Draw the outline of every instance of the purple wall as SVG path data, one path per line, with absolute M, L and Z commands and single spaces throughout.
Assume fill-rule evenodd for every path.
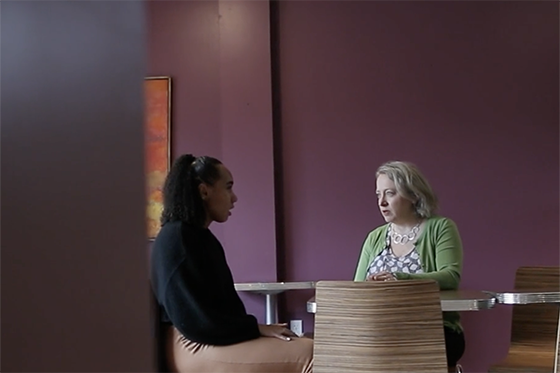
M 376 207 L 374 172 L 379 163 L 392 159 L 413 160 L 424 172 L 441 198 L 441 213 L 457 221 L 466 248 L 462 288 L 481 289 L 503 289 L 512 287 L 514 271 L 519 265 L 559 263 L 558 218 L 559 197 L 558 128 L 558 3 L 459 2 L 307 2 L 281 1 L 279 11 L 283 157 L 284 171 L 286 246 L 288 280 L 351 278 L 365 234 L 383 221 Z M 469 371 L 482 371 L 506 353 L 509 337 L 510 308 L 463 315 L 469 345 L 463 363 Z M 308 326 L 311 321 L 303 309 L 307 294 L 292 293 L 289 300 L 290 317 L 305 317 Z
M 441 213 L 454 219 L 459 226 L 465 247 L 465 264 L 462 287 L 473 289 L 510 289 L 515 270 L 519 265 L 559 263 L 558 65 L 558 4 L 553 2 L 326 2 L 283 1 L 278 4 L 274 33 L 278 35 L 278 62 L 280 110 L 275 142 L 281 146 L 281 177 L 272 184 L 272 136 L 268 4 L 264 2 L 173 2 L 153 1 L 150 8 L 150 74 L 172 75 L 175 84 L 174 155 L 188 151 L 218 155 L 233 170 L 240 199 L 229 223 L 214 228 L 222 238 L 237 281 L 270 280 L 288 280 L 351 279 L 363 239 L 369 230 L 381 223 L 374 196 L 374 171 L 379 164 L 392 158 L 416 162 L 430 180 L 441 200 Z M 483 371 L 506 353 L 509 338 L 510 308 L 500 307 L 490 311 L 463 315 L 469 345 L 462 362 L 469 371 Z M 303 318 L 306 331 L 312 330 L 312 318 L 305 311 L 305 303 L 311 292 L 288 292 L 284 319 Z M 262 298 L 250 299 L 249 308 L 262 316 Z M 283 233 L 276 249 L 274 227 L 277 219 Z M 273 206 L 274 192 L 282 191 L 282 205 Z M 287 262 L 276 271 L 277 250 L 280 264 Z
M 186 152 L 198 155 L 209 155 L 221 158 L 234 175 L 236 193 L 239 199 L 226 225 L 214 224 L 211 228 L 223 243 L 236 282 L 263 281 L 276 281 L 276 252 L 273 166 L 269 20 L 269 2 L 205 1 L 153 1 L 149 3 L 148 33 L 148 75 L 170 75 L 173 79 L 172 158 Z M 249 310 L 259 317 L 264 316 L 264 304 L 259 295 L 243 295 Z
M 221 143 L 224 161 L 234 174 L 235 180 L 235 191 L 239 199 L 228 223 L 224 225 L 224 243 L 227 248 L 229 261 L 236 281 L 276 281 L 276 251 L 273 164 L 271 83 L 269 23 L 269 3 L 264 1 L 231 2 L 227 0 L 219 2 L 220 26 L 220 123 L 222 127 Z

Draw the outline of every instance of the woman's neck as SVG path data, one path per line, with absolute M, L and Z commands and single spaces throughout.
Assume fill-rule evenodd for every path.
M 415 226 L 420 224 L 422 220 L 422 219 L 415 215 L 408 217 L 399 219 L 392 222 L 393 228 L 396 232 L 401 233 L 407 233 L 411 231 Z

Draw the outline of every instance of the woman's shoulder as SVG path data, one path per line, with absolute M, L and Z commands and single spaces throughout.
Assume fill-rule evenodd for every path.
M 426 222 L 426 229 L 427 233 L 433 236 L 438 237 L 442 235 L 458 235 L 458 229 L 456 223 L 450 218 L 442 216 L 431 216 Z
M 380 238 L 385 238 L 386 233 L 387 231 L 388 225 L 387 223 L 377 227 L 369 232 L 366 238 L 366 241 L 376 241 Z
M 174 232 L 178 231 L 182 232 L 197 233 L 208 231 L 208 229 L 184 221 L 178 220 L 170 221 L 165 223 L 161 228 L 160 233 L 165 231 L 170 232 Z
M 436 215 L 427 219 L 426 224 L 427 222 L 427 227 L 436 228 L 440 228 L 452 226 L 452 227 L 456 227 L 456 223 L 450 218 L 444 216 Z
M 166 244 L 170 241 L 173 241 L 180 237 L 181 233 L 181 221 L 175 221 L 173 222 L 168 222 L 162 225 L 162 226 L 154 241 L 154 245 L 158 246 L 162 244 Z
M 201 236 L 204 234 L 204 229 L 182 221 L 172 221 L 164 224 L 155 240 L 154 245 L 155 248 L 162 247 L 167 253 L 173 250 L 184 251 L 184 246 L 190 246 L 199 241 Z
M 151 265 L 158 272 L 171 270 L 177 266 L 184 258 L 184 250 L 182 249 L 181 238 L 181 222 L 166 222 L 161 228 L 151 247 Z

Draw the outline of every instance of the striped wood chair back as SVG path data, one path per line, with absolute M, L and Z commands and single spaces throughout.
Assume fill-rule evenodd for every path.
M 314 356 L 314 373 L 344 373 L 365 372 L 371 373 L 408 372 L 447 372 L 447 367 L 439 287 L 434 280 L 411 281 L 370 282 L 336 281 L 319 281 L 316 286 L 316 302 Z

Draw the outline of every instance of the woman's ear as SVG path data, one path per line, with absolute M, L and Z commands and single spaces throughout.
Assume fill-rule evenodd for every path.
M 202 200 L 206 200 L 208 198 L 209 190 L 208 185 L 207 185 L 204 183 L 200 183 L 198 187 L 200 195 L 202 199 Z
M 416 210 L 418 206 L 419 200 L 419 198 L 415 195 L 413 195 L 413 197 L 410 201 L 413 209 Z

